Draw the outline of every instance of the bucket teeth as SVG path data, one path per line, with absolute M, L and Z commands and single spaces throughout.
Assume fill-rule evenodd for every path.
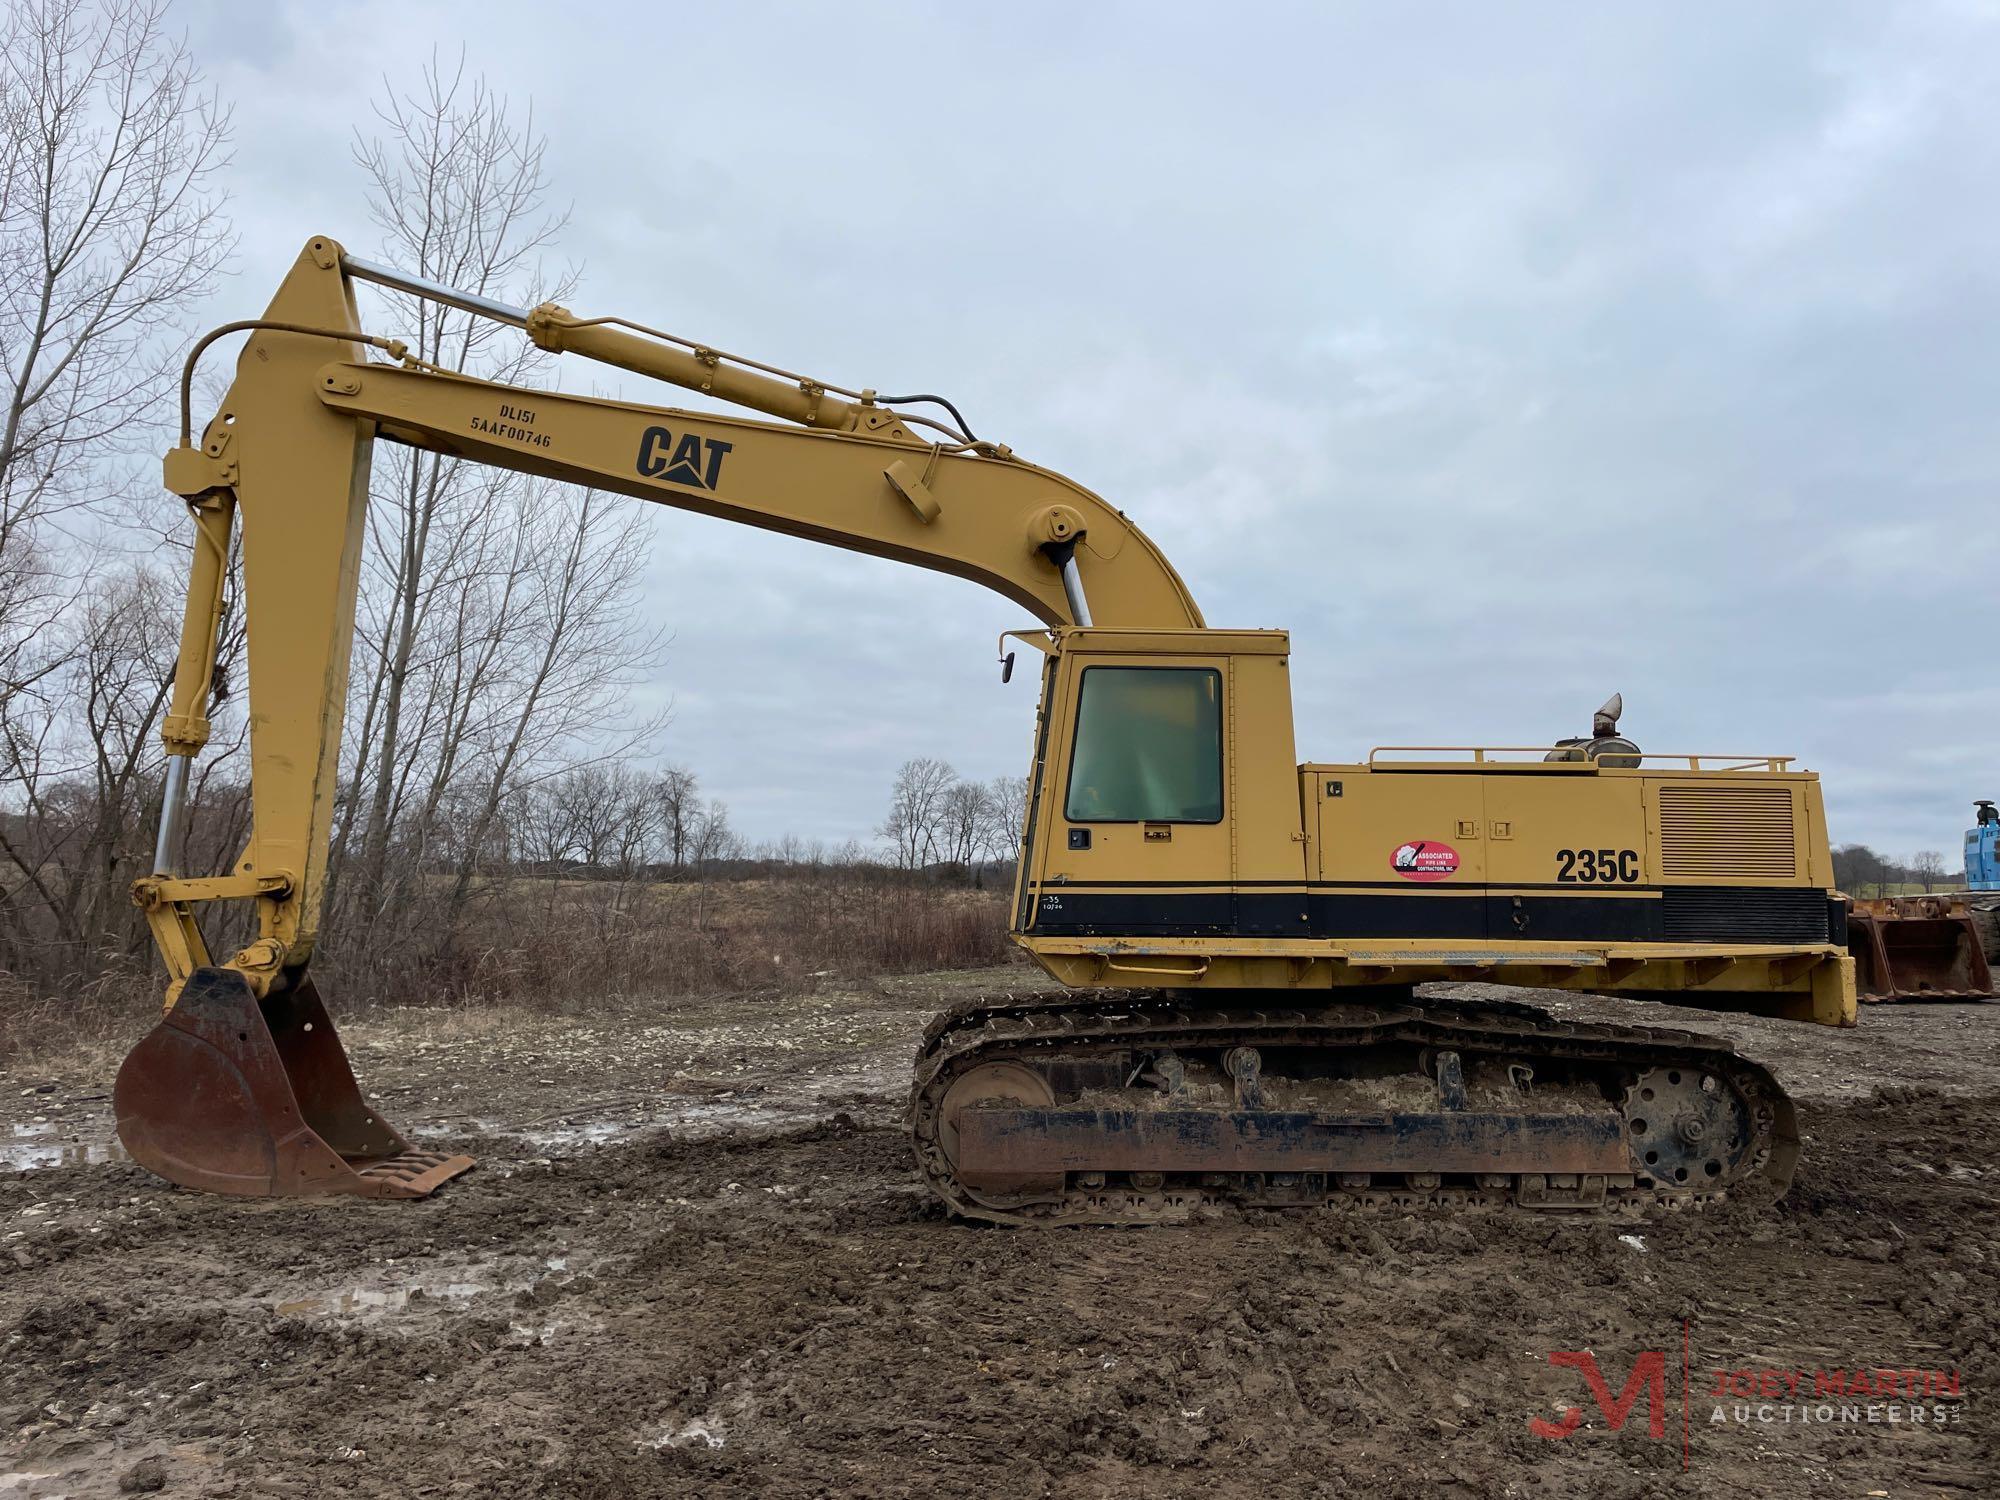
M 1901 1000 L 1991 998 L 1995 994 L 1992 967 L 1987 956 L 1978 913 L 1947 897 L 1888 898 L 1859 904 L 1848 914 L 1848 947 L 1855 958 L 1858 996 L 1865 1004 Z
M 470 1157 L 415 1150 L 361 1095 L 341 1044 L 310 979 L 302 977 L 287 993 L 258 1001 L 241 973 L 204 967 L 191 975 L 173 1009 L 126 1057 L 113 1092 L 119 1135 L 133 1160 L 167 1180 L 198 1190 L 249 1196 L 313 1196 L 339 1194 L 393 1198 L 421 1198 L 474 1165 Z
M 371 1184 L 374 1195 L 397 1198 L 420 1198 L 428 1195 L 445 1182 L 470 1169 L 475 1160 L 467 1155 L 410 1151 L 357 1168 L 357 1175 Z

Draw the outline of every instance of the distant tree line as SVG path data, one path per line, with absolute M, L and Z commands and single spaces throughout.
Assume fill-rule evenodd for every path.
M 1853 843 L 1835 847 L 1832 851 L 1835 884 L 1850 896 L 1871 897 L 1955 888 L 1963 883 L 1963 869 L 1949 866 L 1942 852 L 1924 849 L 1902 860 L 1878 852 L 1866 844 Z
M 902 870 L 935 869 L 977 881 L 986 865 L 1004 865 L 1014 859 L 1026 816 L 1027 778 L 1003 775 L 984 782 L 963 780 L 946 761 L 921 756 L 905 762 L 895 777 L 888 814 L 876 831 L 888 843 L 894 864 Z

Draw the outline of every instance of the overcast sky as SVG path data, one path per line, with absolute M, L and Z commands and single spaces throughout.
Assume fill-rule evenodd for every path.
M 434 46 L 536 111 L 587 313 L 619 313 L 847 385 L 944 391 L 980 432 L 1103 493 L 1159 541 L 1214 624 L 1290 629 L 1301 757 L 1342 761 L 1383 742 L 1532 743 L 1587 730 L 1590 709 L 1622 690 L 1628 732 L 1649 750 L 1791 753 L 1824 774 L 1834 840 L 1956 853 L 1974 796 L 1999 796 L 2000 642 L 2000 6 L 1976 3 L 1728 6 L 823 5 L 204 3 L 180 9 L 207 73 L 237 108 L 233 208 L 243 244 L 214 318 L 253 316 L 310 233 L 375 248 L 349 136 L 387 77 L 407 88 Z M 969 583 L 662 509 L 653 514 L 650 608 L 674 639 L 656 694 L 674 705 L 662 758 L 693 766 L 749 835 L 867 836 L 901 760 L 931 753 L 978 777 L 1025 769 L 1034 673 L 999 684 L 992 642 L 1025 613 Z M 679 394 L 583 365 L 564 384 L 673 403 Z

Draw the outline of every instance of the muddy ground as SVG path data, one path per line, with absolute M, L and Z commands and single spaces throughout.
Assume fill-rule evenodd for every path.
M 108 1150 L 110 1058 L 86 1054 L 7 1064 L 0 1080 L 0 1496 L 1115 1496 L 1958 1495 L 2000 1492 L 2000 1004 L 1878 1008 L 1855 1033 L 1538 994 L 1565 1014 L 1721 1031 L 1774 1068 L 1801 1104 L 1806 1160 L 1786 1201 L 1611 1225 L 1508 1212 L 1467 1218 L 1322 1210 L 1149 1230 L 1006 1231 L 950 1223 L 917 1190 L 899 1126 L 907 1061 L 925 1016 L 980 986 L 1028 987 L 1019 969 L 769 998 L 678 1003 L 626 1019 L 390 1011 L 346 1027 L 357 1070 L 393 1120 L 480 1154 L 480 1168 L 423 1204 L 228 1201 L 165 1188 Z M 1845 1399 L 1710 1397 L 1717 1371 L 1956 1371 L 1958 1394 L 1906 1396 L 1901 1375 Z M 1550 1353 L 1591 1350 L 1614 1398 L 1650 1350 L 1663 1355 L 1659 1437 L 1644 1384 L 1615 1432 L 1577 1369 L 1552 1366 Z M 1562 1440 L 1529 1430 L 1574 1406 L 1582 1421 Z

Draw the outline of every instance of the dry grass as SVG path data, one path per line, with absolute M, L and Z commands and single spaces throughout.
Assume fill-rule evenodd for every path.
M 22 1063 L 59 1053 L 86 1061 L 99 1051 L 105 1056 L 107 1077 L 125 1048 L 158 1017 L 162 978 L 130 967 L 123 967 L 48 992 L 0 970 L 0 1069 L 11 1069 Z
M 808 877 L 619 887 L 599 881 L 542 882 L 489 891 L 455 928 L 441 931 L 416 923 L 405 940 L 359 949 L 327 946 L 318 968 L 348 1003 L 522 1004 L 559 1012 L 611 995 L 658 996 L 795 989 L 809 980 L 986 966 L 1007 961 L 1006 904 L 1001 894 L 830 873 Z
M 547 1014 L 587 1013 L 614 997 L 650 1002 L 706 994 L 784 992 L 838 979 L 992 966 L 1010 961 L 1006 893 L 937 886 L 873 872 L 830 871 L 786 878 L 622 887 L 593 881 L 538 882 L 488 887 L 456 925 L 427 921 L 423 913 L 379 931 L 373 944 L 324 938 L 314 967 L 324 993 L 340 1014 L 381 1005 L 529 1009 Z M 123 1048 L 156 1016 L 162 979 L 154 968 L 123 963 L 70 985 L 36 986 L 0 971 L 0 1064 L 95 1046 Z

